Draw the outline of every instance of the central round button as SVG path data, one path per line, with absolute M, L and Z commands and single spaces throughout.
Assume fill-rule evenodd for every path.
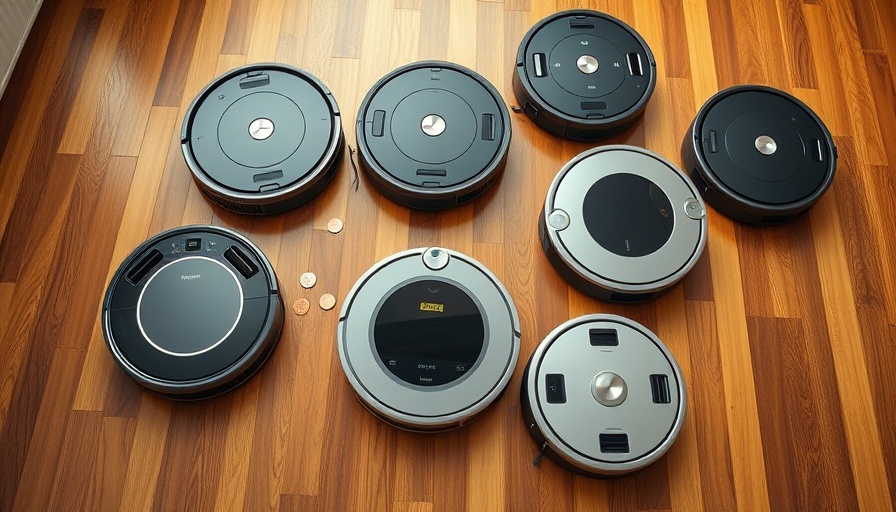
M 757 150 L 764 155 L 770 155 L 774 153 L 777 149 L 777 145 L 774 139 L 766 135 L 763 135 L 756 138 L 754 145 Z
M 264 118 L 257 118 L 250 123 L 249 128 L 249 133 L 252 138 L 256 140 L 265 140 L 273 134 L 274 130 L 274 124 L 270 119 Z
M 590 55 L 581 55 L 577 60 L 576 64 L 579 70 L 583 73 L 587 74 L 591 74 L 598 70 L 599 64 L 598 60 L 594 57 Z
M 616 406 L 624 402 L 627 396 L 627 386 L 624 380 L 620 376 L 615 373 L 607 371 L 596 375 L 592 381 L 591 386 L 591 391 L 594 398 L 603 405 L 610 407 Z
M 435 114 L 431 114 L 424 117 L 421 123 L 422 130 L 428 135 L 434 137 L 443 133 L 446 127 L 445 120 L 440 116 Z

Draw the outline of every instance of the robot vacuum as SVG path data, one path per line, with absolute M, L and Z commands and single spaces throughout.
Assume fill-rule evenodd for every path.
M 682 427 L 686 410 L 686 389 L 682 374 L 672 354 L 653 332 L 634 321 L 616 315 L 592 314 L 569 320 L 552 331 L 535 350 L 525 368 L 521 386 L 521 407 L 527 430 L 544 454 L 566 469 L 591 477 L 618 476 L 644 468 L 660 458 L 674 443 Z
M 576 156 L 562 168 L 550 186 L 539 221 L 540 241 L 546 256 L 560 275 L 582 292 L 603 300 L 622 302 L 635 302 L 649 299 L 673 286 L 696 264 L 706 244 L 707 224 L 705 207 L 693 183 L 665 159 L 645 149 L 621 145 L 609 145 L 588 150 Z
M 791 220 L 817 203 L 833 181 L 836 168 L 837 151 L 830 133 L 818 116 L 798 99 L 784 92 L 768 87 L 751 85 L 733 87 L 719 92 L 704 104 L 683 140 L 682 161 L 707 202 L 720 212 L 737 221 L 754 224 L 776 224 Z
M 623 22 L 603 13 L 589 10 L 569 10 L 552 15 L 542 20 L 529 30 L 520 44 L 512 83 L 515 96 L 526 114 L 541 128 L 555 135 L 576 140 L 589 141 L 608 136 L 626 128 L 641 116 L 657 82 L 656 63 L 648 45 L 636 31 Z
M 365 407 L 386 423 L 409 431 L 428 432 L 447 430 L 465 425 L 480 415 L 503 392 L 517 364 L 520 342 L 519 321 L 515 307 L 505 288 L 489 270 L 468 256 L 441 248 L 419 248 L 398 253 L 378 263 L 358 280 L 345 301 L 339 318 L 337 336 L 338 350 L 343 369 L 356 395 Z
M 331 93 L 318 79 L 306 72 L 284 64 L 260 63 L 236 68 L 219 77 L 203 89 L 188 108 L 182 125 L 181 142 L 183 155 L 197 185 L 210 200 L 221 207 L 238 213 L 267 214 L 283 212 L 307 202 L 317 195 L 335 175 L 343 153 L 344 139 L 339 109 Z
M 482 76 L 460 65 L 438 61 L 421 61 L 398 68 L 377 82 L 363 100 L 357 118 L 357 139 L 361 164 L 372 184 L 388 199 L 408 207 L 431 210 L 451 208 L 471 201 L 487 190 L 500 176 L 504 169 L 511 136 L 511 125 L 508 111 L 496 89 Z
M 106 291 L 102 311 L 102 326 L 104 338 L 115 361 L 128 375 L 153 393 L 172 399 L 188 400 L 206 398 L 228 391 L 249 379 L 265 362 L 277 344 L 284 319 L 283 306 L 274 271 L 264 254 L 245 237 L 228 229 L 211 226 L 188 226 L 165 231 L 144 242 L 127 257 L 114 275 Z

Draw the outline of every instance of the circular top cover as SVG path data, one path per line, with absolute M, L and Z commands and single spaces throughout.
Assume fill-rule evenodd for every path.
M 181 135 L 183 154 L 194 176 L 203 186 L 237 201 L 255 202 L 290 194 L 304 188 L 326 171 L 339 154 L 337 150 L 342 139 L 341 120 L 338 107 L 330 91 L 316 78 L 303 70 L 279 63 L 259 63 L 236 68 L 217 78 L 200 92 L 189 107 L 183 123 Z
M 706 243 L 707 225 L 704 206 L 692 182 L 665 159 L 646 150 L 631 146 L 615 145 L 595 148 L 577 155 L 561 169 L 549 188 L 544 207 L 544 216 L 551 243 L 565 263 L 587 281 L 609 289 L 635 293 L 658 290 L 678 280 L 696 264 Z
M 686 408 L 685 386 L 681 372 L 673 356 L 656 335 L 639 323 L 616 315 L 594 314 L 569 320 L 552 331 L 533 352 L 523 382 L 523 396 L 539 431 L 554 453 L 579 470 L 593 474 L 609 474 L 630 472 L 648 465 L 665 453 L 677 437 L 682 425 Z
M 539 111 L 535 119 L 546 114 L 581 131 L 605 131 L 625 124 L 642 112 L 655 87 L 656 81 L 656 65 L 652 52 L 642 37 L 627 24 L 606 14 L 589 10 L 571 10 L 554 14 L 542 20 L 529 30 L 520 45 L 517 58 L 516 78 Z M 595 138 L 599 133 L 589 137 L 581 132 L 577 138 Z
M 421 61 L 398 68 L 378 81 L 364 99 L 358 113 L 357 136 L 361 156 L 378 187 L 405 189 L 434 198 L 460 194 L 488 183 L 491 174 L 502 169 L 511 138 L 511 128 L 508 111 L 496 89 L 482 76 L 460 65 L 438 61 Z
M 268 261 L 258 248 L 244 237 L 228 229 L 210 226 L 188 226 L 163 232 L 143 243 L 123 262 L 110 283 L 103 304 L 103 331 L 108 346 L 119 365 L 140 383 L 154 391 L 168 396 L 194 398 L 203 392 L 212 392 L 239 377 L 273 349 L 282 321 L 276 277 Z
M 506 290 L 491 272 L 470 257 L 441 248 L 421 248 L 398 253 L 378 263 L 358 280 L 345 301 L 338 324 L 338 348 L 344 371 L 356 394 L 371 411 L 391 424 L 410 430 L 423 431 L 443 430 L 460 426 L 476 417 L 502 392 L 515 368 L 519 350 L 519 322 L 515 308 Z
M 691 134 L 696 150 L 698 172 L 712 189 L 751 208 L 776 213 L 800 210 L 816 202 L 832 182 L 836 165 L 836 152 L 831 135 L 818 116 L 799 100 L 782 91 L 762 86 L 736 86 L 720 92 L 708 100 L 696 117 Z

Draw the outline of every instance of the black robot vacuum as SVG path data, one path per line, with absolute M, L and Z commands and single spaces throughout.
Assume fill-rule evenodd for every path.
M 480 415 L 505 389 L 518 360 L 520 336 L 517 311 L 505 288 L 491 272 L 472 258 L 441 248 L 419 248 L 398 253 L 378 263 L 359 279 L 344 302 L 337 328 L 338 350 L 343 369 L 356 395 L 365 407 L 386 423 L 409 431 L 428 432 L 447 430 L 465 425 Z
M 504 168 L 511 137 L 511 127 L 508 111 L 496 89 L 482 76 L 460 65 L 438 61 L 421 61 L 398 68 L 379 80 L 368 93 L 362 103 L 357 118 L 357 139 L 362 167 L 374 186 L 388 199 L 411 208 L 432 210 L 449 208 L 469 202 L 482 194 L 499 178 Z
M 830 133 L 818 116 L 798 99 L 782 91 L 768 87 L 750 85 L 732 87 L 716 94 L 704 104 L 683 141 L 682 158 L 684 165 L 707 202 L 720 212 L 740 222 L 755 224 L 774 224 L 787 222 L 817 203 L 833 181 L 836 167 L 837 152 Z
M 217 78 L 200 92 L 189 107 L 184 118 L 181 135 L 182 152 L 196 184 L 211 201 L 224 208 L 238 213 L 269 214 L 283 212 L 307 202 L 317 195 L 335 175 L 343 153 L 344 139 L 339 109 L 330 91 L 310 73 L 283 64 L 261 63 L 239 67 Z
M 519 46 L 512 85 L 515 96 L 526 114 L 541 128 L 555 135 L 576 140 L 589 141 L 608 136 L 624 129 L 640 117 L 656 86 L 657 77 L 654 56 L 644 39 L 627 24 L 606 14 L 589 10 L 571 10 L 554 14 L 542 20 L 529 30 Z
M 114 275 L 105 294 L 102 313 L 103 334 L 113 358 L 128 375 L 153 393 L 172 399 L 188 400 L 206 398 L 228 391 L 250 378 L 268 358 L 278 342 L 284 319 L 283 306 L 274 271 L 264 254 L 245 237 L 228 229 L 211 226 L 189 226 L 168 230 L 149 239 L 127 257 Z
M 543 250 L 557 272 L 580 291 L 599 299 L 620 302 L 635 302 L 649 299 L 673 286 L 696 264 L 706 244 L 707 229 L 706 210 L 693 182 L 666 159 L 642 148 L 622 145 L 609 145 L 588 150 L 576 156 L 561 169 L 550 186 L 539 221 L 539 234 Z
M 569 320 L 552 331 L 535 350 L 525 368 L 521 385 L 521 407 L 526 428 L 543 453 L 564 468 L 590 477 L 607 477 L 618 476 L 644 468 L 657 460 L 672 446 L 681 430 L 686 410 L 686 389 L 682 373 L 673 356 L 655 334 L 639 323 L 617 315 L 593 314 Z

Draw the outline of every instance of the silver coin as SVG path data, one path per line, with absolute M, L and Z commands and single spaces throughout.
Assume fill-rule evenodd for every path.
M 317 280 L 316 275 L 311 272 L 306 272 L 301 275 L 300 279 L 300 283 L 302 287 L 307 289 L 311 288 L 316 284 Z
M 328 231 L 334 234 L 340 233 L 344 226 L 343 222 L 337 218 L 332 218 L 328 223 L 327 227 Z

